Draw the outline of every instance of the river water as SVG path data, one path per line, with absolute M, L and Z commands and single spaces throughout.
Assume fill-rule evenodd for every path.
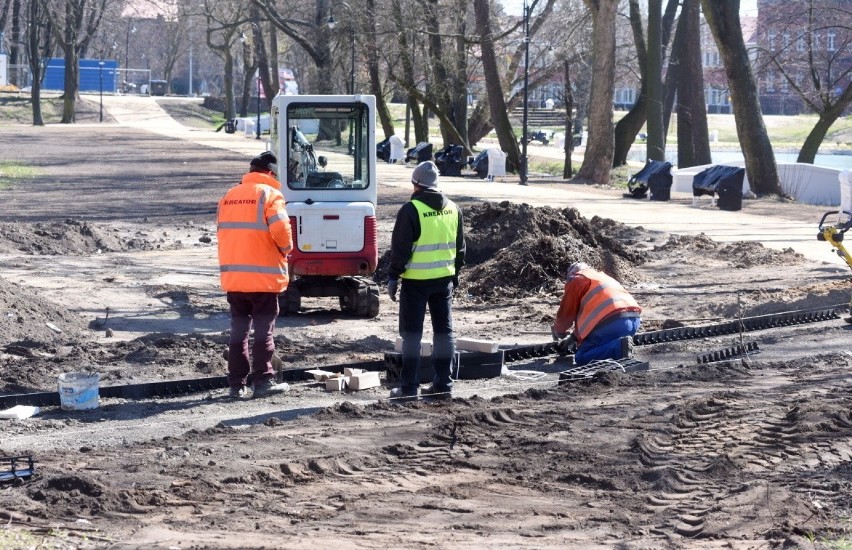
M 852 169 L 852 155 L 819 154 L 815 156 L 814 165 L 830 168 L 839 169 Z M 736 151 L 711 151 L 711 157 L 714 163 L 723 163 L 731 161 L 743 160 L 743 153 Z M 777 163 L 795 163 L 799 153 L 775 153 L 775 159 Z
M 843 169 L 852 170 L 852 155 L 830 154 L 817 154 L 813 165 L 836 169 Z M 713 162 L 719 164 L 734 161 L 742 161 L 744 157 L 741 151 L 711 151 L 711 158 Z M 640 162 L 645 162 L 647 153 L 644 144 L 636 144 L 631 149 L 628 156 L 628 160 Z M 781 153 L 775 152 L 775 158 L 776 162 L 795 163 L 799 153 Z M 666 149 L 666 160 L 676 166 L 677 160 L 677 149 Z

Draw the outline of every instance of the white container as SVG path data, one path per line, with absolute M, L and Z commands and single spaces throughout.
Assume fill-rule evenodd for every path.
M 848 170 L 841 170 L 838 176 L 840 185 L 840 210 L 838 218 L 838 225 L 843 225 L 848 222 L 852 221 L 852 215 L 846 213 L 848 212 L 852 212 L 852 171 Z
M 99 404 L 99 385 L 100 375 L 97 373 L 87 373 L 77 372 L 75 373 L 67 373 L 59 375 L 58 380 L 58 389 L 60 396 L 60 404 L 62 410 L 88 410 L 97 408 Z

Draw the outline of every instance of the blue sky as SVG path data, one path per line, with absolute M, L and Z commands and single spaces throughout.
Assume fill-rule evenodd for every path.
M 741 16 L 757 16 L 757 0 L 740 0 L 740 10 Z M 500 0 L 508 13 L 518 15 L 522 15 L 523 9 L 523 0 Z

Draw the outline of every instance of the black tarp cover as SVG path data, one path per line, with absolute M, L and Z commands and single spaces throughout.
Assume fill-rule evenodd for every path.
M 654 187 L 661 187 L 670 188 L 672 183 L 671 169 L 672 167 L 671 163 L 664 161 L 659 161 L 648 159 L 645 166 L 638 172 L 632 176 L 628 182 L 628 189 L 634 198 L 642 198 L 646 195 L 653 182 Z
M 714 195 L 720 185 L 723 181 L 730 181 L 735 187 L 738 179 L 740 190 L 745 174 L 745 169 L 740 167 L 716 165 L 701 172 L 694 176 L 692 186 L 694 196 L 709 195 Z
M 480 179 L 484 179 L 487 177 L 489 165 L 488 158 L 488 151 L 487 149 L 480 152 L 474 159 L 471 163 L 471 169 L 475 171 L 477 175 Z
M 390 147 L 389 138 L 387 138 L 377 143 L 376 148 L 376 153 L 377 159 L 381 160 L 385 162 L 389 162 L 390 156 Z
M 419 163 L 432 160 L 433 146 L 431 143 L 425 142 L 419 142 L 414 148 L 408 149 L 406 156 L 406 162 L 411 161 Z
M 435 153 L 435 162 L 441 176 L 461 176 L 461 169 L 466 163 L 466 159 L 464 153 L 464 147 L 460 145 L 454 145 L 450 144 Z

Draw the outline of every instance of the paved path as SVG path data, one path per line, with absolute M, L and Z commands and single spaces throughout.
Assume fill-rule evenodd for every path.
M 749 213 L 749 201 L 745 201 L 743 211 L 727 212 L 709 206 L 709 200 L 703 201 L 699 207 L 691 207 L 691 194 L 673 193 L 671 202 L 657 202 L 622 198 L 622 192 L 569 184 L 557 185 L 534 182 L 528 186 L 520 186 L 516 176 L 492 182 L 469 178 L 442 178 L 442 188 L 451 195 L 475 197 L 484 200 L 521 202 L 536 206 L 575 207 L 586 217 L 599 216 L 651 230 L 690 235 L 704 234 L 718 242 L 756 241 L 776 250 L 791 248 L 813 261 L 825 262 L 839 271 L 848 270 L 845 262 L 834 253 L 830 245 L 816 240 L 819 215 L 805 222 L 798 222 L 778 217 Z M 189 128 L 178 123 L 162 110 L 153 98 L 145 96 L 104 96 L 104 106 L 118 124 L 191 141 L 200 145 L 221 148 L 253 156 L 266 149 L 266 141 L 235 134 Z M 378 166 L 379 181 L 384 185 L 409 187 L 411 166 L 391 165 L 380 162 Z

